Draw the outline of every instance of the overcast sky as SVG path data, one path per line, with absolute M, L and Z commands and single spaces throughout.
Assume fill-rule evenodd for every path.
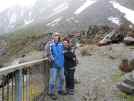
M 0 0 L 0 12 L 1 12 L 6 9 L 15 5 L 26 6 L 28 7 L 34 5 L 36 1 L 37 0 Z

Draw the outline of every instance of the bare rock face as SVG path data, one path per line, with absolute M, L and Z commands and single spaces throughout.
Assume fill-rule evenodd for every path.
M 121 83 L 116 86 L 122 91 L 128 94 L 132 94 L 133 96 L 134 92 L 134 72 L 129 73 L 125 74 L 124 79 L 122 82 L 119 82 Z
M 0 48 L 0 56 L 2 56 L 6 54 L 7 50 L 4 48 Z

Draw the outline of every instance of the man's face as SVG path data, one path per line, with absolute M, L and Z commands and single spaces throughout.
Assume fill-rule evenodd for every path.
M 58 42 L 59 40 L 59 36 L 57 35 L 54 36 L 54 41 Z

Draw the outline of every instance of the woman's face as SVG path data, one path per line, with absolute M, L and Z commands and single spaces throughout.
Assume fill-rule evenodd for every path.
M 64 42 L 64 46 L 67 47 L 69 47 L 69 45 L 68 41 L 65 40 Z

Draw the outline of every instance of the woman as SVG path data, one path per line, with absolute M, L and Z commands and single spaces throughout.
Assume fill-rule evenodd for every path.
M 64 39 L 64 62 L 65 76 L 65 81 L 67 94 L 72 95 L 74 94 L 74 87 L 75 89 L 74 83 L 74 79 L 75 67 L 77 63 L 77 61 L 75 53 L 73 49 L 71 48 L 70 43 L 68 39 Z

